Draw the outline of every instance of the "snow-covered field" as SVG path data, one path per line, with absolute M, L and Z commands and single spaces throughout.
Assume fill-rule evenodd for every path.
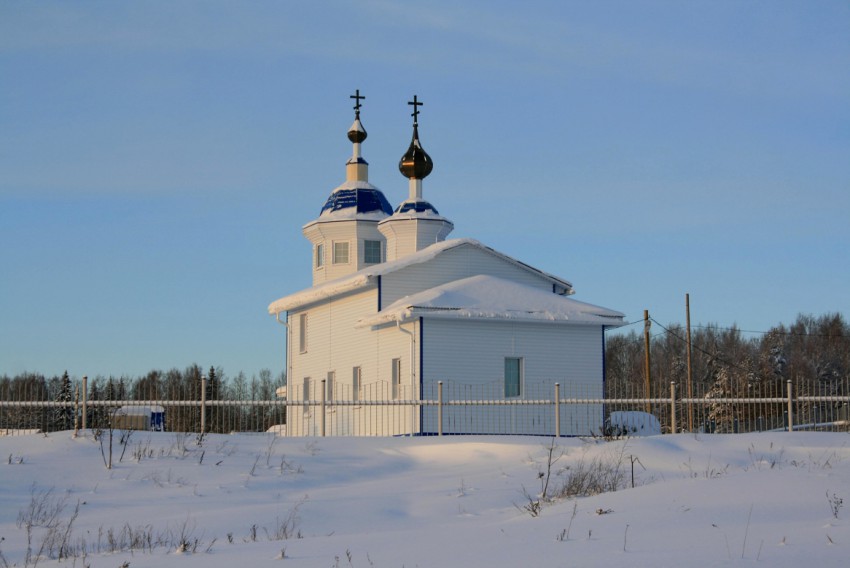
M 208 435 L 199 444 L 196 435 L 134 432 L 124 449 L 115 437 L 112 470 L 106 470 L 99 441 L 63 433 L 0 437 L 0 566 L 57 566 L 48 556 L 68 555 L 62 566 L 120 567 L 167 566 L 218 568 L 269 566 L 368 567 L 527 566 L 848 566 L 850 552 L 850 435 L 833 433 L 774 433 L 743 435 L 671 435 L 617 440 L 557 439 L 548 493 L 599 463 L 598 478 L 621 472 L 618 491 L 543 504 L 537 517 L 528 511 L 545 478 L 551 439 L 519 437 L 375 438 L 292 439 L 263 435 Z M 630 487 L 634 461 L 635 488 Z

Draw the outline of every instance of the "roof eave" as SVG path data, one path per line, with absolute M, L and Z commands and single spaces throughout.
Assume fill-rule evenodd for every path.
M 313 287 L 284 297 L 270 304 L 268 309 L 270 314 L 274 315 L 324 299 L 329 298 L 367 286 L 373 278 L 408 266 L 412 264 L 419 264 L 430 260 L 434 257 L 427 253 L 414 260 L 406 257 L 393 261 L 383 263 L 363 270 L 370 273 L 349 275 L 341 278 L 340 286 L 335 286 L 333 282 L 329 282 L 316 287 L 315 292 L 311 293 Z M 435 254 L 441 254 L 449 250 L 463 246 L 473 246 L 547 280 L 551 283 L 563 287 L 566 291 L 566 295 L 573 295 L 574 291 L 572 283 L 540 270 L 496 250 L 474 239 L 452 239 L 437 244 L 442 248 Z M 432 245 L 413 255 L 427 251 L 436 245 Z M 315 224 L 317 220 L 307 224 L 305 228 Z M 298 301 L 302 298 L 313 298 L 308 301 Z
M 490 321 L 495 322 L 508 322 L 531 323 L 565 325 L 589 325 L 616 328 L 626 324 L 622 317 L 617 316 L 591 315 L 583 317 L 565 317 L 551 318 L 523 316 L 523 314 L 457 314 L 465 309 L 459 308 L 442 308 L 432 309 L 409 306 L 402 309 L 395 310 L 391 313 L 381 314 L 359 320 L 355 325 L 355 328 L 376 327 L 397 322 L 403 323 L 423 317 L 429 319 Z
M 272 302 L 268 307 L 269 314 L 275 316 L 283 312 L 303 307 L 319 301 L 338 296 L 368 287 L 373 280 L 372 275 L 362 275 L 356 278 L 346 277 L 337 285 L 322 286 L 306 289 L 284 297 Z

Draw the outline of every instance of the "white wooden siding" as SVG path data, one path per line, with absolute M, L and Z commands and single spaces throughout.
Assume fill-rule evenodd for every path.
M 429 399 L 436 391 L 435 382 L 444 381 L 444 395 L 455 397 L 452 393 L 463 393 L 463 398 L 504 398 L 504 357 L 522 357 L 522 381 L 520 399 L 553 399 L 555 382 L 561 384 L 561 398 L 572 396 L 601 398 L 603 382 L 602 331 L 600 326 L 424 319 L 424 362 L 422 374 L 424 396 Z M 495 407 L 451 408 L 444 411 L 444 421 L 463 420 L 462 427 L 450 423 L 451 429 L 470 432 L 516 432 L 530 434 L 552 434 L 555 414 L 550 406 L 521 408 Z M 599 431 L 602 425 L 602 405 L 577 407 L 561 406 L 562 433 L 566 435 L 587 435 Z M 426 408 L 423 429 L 427 432 L 435 430 L 435 411 Z
M 525 381 L 557 380 L 564 384 L 569 381 L 585 383 L 602 380 L 602 334 L 600 326 L 478 321 L 425 319 L 425 367 L 423 371 L 427 380 L 451 380 L 469 383 L 478 383 L 501 380 L 504 372 L 504 357 L 523 357 Z
M 382 223 L 380 230 L 387 238 L 387 260 L 393 260 L 401 258 L 444 240 L 451 231 L 452 225 L 447 220 L 406 218 L 398 219 L 390 218 Z
M 355 322 L 365 314 L 375 313 L 377 305 L 377 288 L 372 288 L 289 313 L 290 321 L 300 321 L 300 313 L 308 313 L 308 328 L 307 351 L 291 353 L 291 378 L 300 384 L 304 377 L 312 377 L 310 399 L 321 400 L 321 379 L 335 372 L 334 398 L 338 400 L 352 400 L 351 382 L 340 377 L 350 377 L 354 366 L 361 369 L 361 399 L 391 399 L 392 359 L 401 359 L 402 385 L 400 399 L 418 398 L 418 388 L 410 388 L 410 336 L 391 325 L 378 330 L 355 328 Z M 385 435 L 404 434 L 410 432 L 410 410 L 398 407 L 389 412 L 382 412 L 381 407 L 365 408 L 339 406 L 328 414 L 327 432 L 337 435 Z M 318 435 L 318 422 L 313 414 L 300 406 L 289 406 L 287 434 L 296 435 Z M 418 342 L 414 347 L 414 368 L 418 374 Z M 294 392 L 292 400 L 301 400 L 302 392 Z M 415 330 L 416 325 L 406 324 L 404 329 Z M 299 329 L 289 331 L 297 336 Z M 357 417 L 363 413 L 363 420 Z
M 386 245 L 384 236 L 377 230 L 377 221 L 354 220 L 330 221 L 317 222 L 307 225 L 304 229 L 304 235 L 314 244 L 313 251 L 316 244 L 324 244 L 325 248 L 324 266 L 317 267 L 315 261 L 315 251 L 312 261 L 313 285 L 315 285 L 347 275 L 372 264 L 365 263 L 363 241 L 368 240 L 380 241 L 383 249 Z M 349 261 L 345 263 L 334 263 L 334 242 L 349 242 Z

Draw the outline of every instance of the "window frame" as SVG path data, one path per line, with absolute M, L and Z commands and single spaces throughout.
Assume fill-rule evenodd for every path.
M 362 368 L 359 366 L 354 366 L 352 369 L 352 401 L 360 401 L 361 397 L 362 379 Z
M 299 353 L 306 353 L 308 349 L 308 315 L 306 312 L 299 314 Z
M 401 366 L 401 358 L 393 358 L 391 362 L 391 395 L 393 400 L 399 400 L 401 393 L 401 383 L 402 379 Z
M 349 264 L 351 259 L 351 253 L 350 241 L 333 241 L 333 253 L 332 264 L 336 265 Z M 342 255 L 338 253 L 338 247 L 341 252 L 343 245 L 345 249 L 345 260 L 341 259 Z
M 377 264 L 382 262 L 383 252 L 382 242 L 379 240 L 367 240 L 363 240 L 364 246 L 363 262 L 367 264 Z M 373 259 L 376 257 L 373 255 L 377 252 L 377 261 Z M 373 245 L 377 245 L 377 250 L 376 252 Z
M 518 398 L 522 396 L 523 389 L 524 369 L 524 358 L 520 357 L 504 357 L 504 364 L 503 379 L 504 381 L 504 398 Z M 515 362 L 515 374 L 513 368 L 509 368 L 509 364 L 513 365 Z
M 303 377 L 302 386 L 302 403 L 303 401 L 302 409 L 305 416 L 308 416 L 310 407 L 307 403 L 310 401 L 310 393 L 311 379 L 308 375 L 307 377 Z
M 333 401 L 335 377 L 335 371 L 329 371 L 326 376 L 325 393 L 325 399 L 327 403 Z
M 318 243 L 315 248 L 314 265 L 316 269 L 323 269 L 325 264 L 324 259 L 325 254 L 324 249 L 324 243 Z

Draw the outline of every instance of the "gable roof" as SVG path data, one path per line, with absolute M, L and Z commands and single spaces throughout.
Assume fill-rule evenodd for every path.
M 400 299 L 376 314 L 359 320 L 355 327 L 374 326 L 394 322 L 402 323 L 420 317 L 447 319 L 473 319 L 527 321 L 615 326 L 623 325 L 624 314 L 611 310 L 582 302 L 523 284 L 488 275 L 476 275 L 431 288 Z
M 451 239 L 433 244 L 421 250 L 396 260 L 382 263 L 362 269 L 349 275 L 297 292 L 274 301 L 268 307 L 269 313 L 273 315 L 366 287 L 375 281 L 377 277 L 394 272 L 410 266 L 430 261 L 446 251 L 463 246 L 471 246 L 486 252 L 536 275 L 552 284 L 565 289 L 568 294 L 572 294 L 572 283 L 542 271 L 495 250 L 473 239 Z

